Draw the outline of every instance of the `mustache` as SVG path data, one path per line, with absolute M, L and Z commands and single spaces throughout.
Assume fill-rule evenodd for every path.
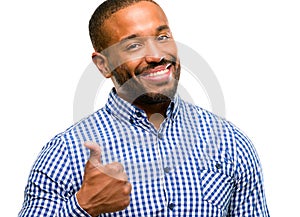
M 169 64 L 174 65 L 176 64 L 176 60 L 177 59 L 173 58 L 169 60 L 168 60 L 164 58 L 163 58 L 158 62 L 154 62 L 148 63 L 148 65 L 147 66 L 140 69 L 137 69 L 135 75 L 137 76 L 141 74 L 145 71 L 146 71 L 156 68 L 156 67 Z

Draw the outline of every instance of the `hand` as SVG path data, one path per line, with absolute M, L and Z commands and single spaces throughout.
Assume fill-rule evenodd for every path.
M 106 213 L 119 211 L 125 209 L 129 205 L 130 201 L 131 184 L 128 182 L 128 178 L 126 174 L 122 165 L 116 162 L 105 165 L 101 164 L 101 153 L 100 146 L 93 142 L 85 142 L 85 146 L 90 149 L 90 158 L 86 164 L 84 173 L 84 177 L 82 185 L 80 189 L 76 194 L 77 200 L 80 206 L 85 210 L 92 216 L 97 216 L 102 213 Z

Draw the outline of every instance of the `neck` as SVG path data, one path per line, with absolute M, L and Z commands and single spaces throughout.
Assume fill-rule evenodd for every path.
M 164 120 L 166 116 L 166 112 L 171 100 L 167 100 L 169 101 L 153 104 L 149 104 L 145 105 L 145 104 L 134 103 L 134 105 L 143 110 L 144 110 L 147 115 L 149 122 L 150 122 L 154 125 L 156 129 L 160 129 L 159 128 L 161 124 Z
M 123 94 L 122 91 L 118 91 L 116 88 L 118 96 L 125 100 L 126 101 L 131 103 L 135 106 L 145 111 L 146 114 L 149 121 L 150 122 L 154 125 L 156 129 L 160 129 L 159 128 L 161 124 L 164 120 L 166 116 L 166 112 L 170 103 L 171 103 L 171 98 L 165 98 L 164 100 L 160 100 L 160 102 L 156 102 L 151 99 L 143 98 L 145 99 L 138 98 L 134 95 L 135 96 L 130 96 L 130 94 Z

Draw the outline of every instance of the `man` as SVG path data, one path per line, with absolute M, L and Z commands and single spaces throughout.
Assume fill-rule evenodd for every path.
M 32 169 L 25 192 L 25 200 L 19 216 L 199 216 L 269 216 L 264 193 L 261 167 L 253 145 L 237 128 L 230 123 L 198 107 L 185 102 L 176 94 L 177 85 L 180 74 L 180 64 L 175 43 L 165 15 L 160 6 L 150 0 L 108 0 L 97 8 L 90 21 L 90 35 L 94 47 L 93 60 L 100 72 L 107 78 L 111 78 L 115 87 L 111 92 L 106 106 L 55 137 L 43 148 Z

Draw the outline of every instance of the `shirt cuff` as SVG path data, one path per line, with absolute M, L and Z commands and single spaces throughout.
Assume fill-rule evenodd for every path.
M 67 214 L 63 216 L 70 216 L 79 217 L 77 216 L 84 217 L 92 217 L 82 208 L 81 208 L 77 200 L 76 194 L 71 197 L 68 201 L 66 207 L 67 205 L 66 209 L 63 209 L 68 213 L 64 213 Z

